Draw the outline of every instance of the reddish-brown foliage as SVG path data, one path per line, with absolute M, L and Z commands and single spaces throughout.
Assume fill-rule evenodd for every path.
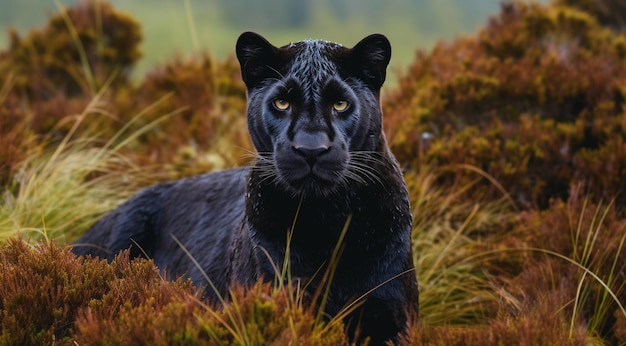
M 521 272 L 512 273 L 515 277 L 513 286 L 521 288 L 519 294 L 529 297 L 541 298 L 554 292 L 557 296 L 549 301 L 560 306 L 557 310 L 574 317 L 574 307 L 578 304 L 576 314 L 584 326 L 588 325 L 604 338 L 616 341 L 618 327 L 614 315 L 623 313 L 605 288 L 589 272 L 593 273 L 608 286 L 622 304 L 626 301 L 626 225 L 623 219 L 617 218 L 617 211 L 612 201 L 596 204 L 580 195 L 581 189 L 576 189 L 572 193 L 568 202 L 554 201 L 546 211 L 524 213 L 519 227 L 514 234 L 520 248 L 527 248 L 531 249 Z
M 303 309 L 286 290 L 276 290 L 267 284 L 258 284 L 250 290 L 236 289 L 223 309 L 212 310 L 201 302 L 189 280 L 164 281 L 152 261 L 141 259 L 130 261 L 126 251 L 110 262 L 75 257 L 68 248 L 62 248 L 52 243 L 33 246 L 19 240 L 12 240 L 0 247 L 0 343 L 13 345 L 48 344 L 121 344 L 125 345 L 228 344 L 245 340 L 253 344 L 304 344 L 317 345 L 344 344 L 345 338 L 341 322 L 327 327 L 317 323 L 312 311 Z
M 19 107 L 17 98 L 12 96 L 7 96 L 4 100 L 0 100 L 0 187 L 7 186 L 10 182 L 16 167 L 20 163 L 26 158 L 27 152 L 33 140 L 31 132 L 24 122 L 25 115 Z
M 108 140 L 132 121 L 132 125 L 126 128 L 126 136 L 140 130 L 143 126 L 161 119 L 126 148 L 137 164 L 174 164 L 183 175 L 234 165 L 240 161 L 241 149 L 251 148 L 245 124 L 245 89 L 239 74 L 238 64 L 233 58 L 217 63 L 206 54 L 175 61 L 156 68 L 137 85 L 131 84 L 130 73 L 140 54 L 138 47 L 142 37 L 138 23 L 106 2 L 85 0 L 59 14 L 52 16 L 45 27 L 32 31 L 23 38 L 11 31 L 11 44 L 7 50 L 0 53 L 0 84 L 2 88 L 0 107 L 3 116 L 2 127 L 9 126 L 12 134 L 0 139 L 5 145 L 1 150 L 11 154 L 11 159 L 4 161 L 1 174 L 6 175 L 23 157 L 23 151 L 18 148 L 26 137 L 20 129 L 38 134 L 43 142 L 54 144 L 67 135 L 78 114 L 89 113 L 88 118 L 74 135 L 95 136 Z M 208 155 L 209 148 L 216 156 Z M 9 181 L 5 176 L 0 182 Z
M 463 326 L 431 327 L 419 326 L 411 331 L 405 342 L 408 345 L 450 345 L 454 346 L 471 345 L 560 345 L 564 346 L 587 345 L 588 341 L 584 328 L 578 326 L 570 335 L 568 321 L 561 315 L 554 313 L 556 305 L 551 303 L 551 297 L 543 297 L 541 301 L 533 308 L 521 315 L 515 316 L 503 313 L 486 325 L 469 328 Z
M 419 52 L 406 74 L 400 78 L 399 87 L 385 97 L 386 122 L 394 152 L 407 167 L 417 167 L 421 164 L 444 165 L 470 164 L 483 170 L 500 182 L 520 205 L 547 207 L 551 197 L 566 198 L 569 188 L 579 180 L 587 181 L 587 186 L 600 186 L 586 191 L 596 197 L 611 198 L 624 187 L 613 178 L 626 175 L 626 157 L 624 151 L 626 116 L 623 105 L 626 94 L 626 37 L 604 28 L 590 15 L 566 6 L 548 6 L 522 2 L 503 5 L 501 14 L 491 19 L 486 27 L 474 37 L 461 38 L 451 43 L 440 43 L 429 53 Z M 487 183 L 478 196 L 500 197 L 501 193 Z M 476 175 L 461 174 L 461 179 L 475 179 Z M 598 172 L 608 168 L 613 173 L 602 176 Z M 448 180 L 459 179 L 459 174 L 453 174 Z M 625 201 L 622 193 L 619 198 L 621 204 Z
M 2 344 L 38 344 L 51 343 L 55 340 L 62 341 L 74 334 L 73 321 L 78 310 L 88 300 L 101 298 L 107 289 L 108 282 L 114 279 L 115 273 L 105 263 L 92 260 L 85 260 L 85 266 L 68 250 L 64 250 L 56 246 L 43 245 L 32 247 L 21 241 L 13 240 L 0 248 L 0 272 L 2 277 L 0 281 L 0 339 Z
M 555 3 L 560 4 L 568 5 L 586 12 L 592 15 L 597 19 L 599 23 L 612 29 L 618 31 L 624 31 L 626 28 L 626 2 L 619 0 L 556 0 Z
M 80 1 L 77 5 L 51 17 L 46 27 L 39 30 L 33 30 L 24 38 L 19 37 L 15 31 L 11 31 L 9 48 L 0 54 L 0 81 L 4 81 L 9 76 L 14 76 L 16 89 L 28 95 L 34 101 L 45 101 L 60 95 L 73 96 L 80 95 L 91 96 L 110 79 L 112 84 L 124 84 L 128 82 L 130 69 L 140 56 L 138 45 L 141 40 L 139 25 L 133 18 L 113 8 L 109 3 L 100 1 Z
M 227 154 L 232 154 L 237 147 L 251 148 L 247 132 L 245 113 L 245 88 L 239 76 L 237 63 L 233 58 L 216 64 L 208 55 L 204 54 L 187 60 L 178 59 L 172 63 L 157 68 L 148 74 L 144 80 L 137 88 L 118 93 L 115 104 L 119 107 L 118 113 L 123 122 L 129 121 L 135 115 L 144 112 L 137 126 L 144 125 L 161 117 L 169 115 L 167 119 L 157 125 L 140 139 L 140 146 L 134 149 L 145 159 L 149 158 L 150 162 L 162 163 L 190 159 L 192 163 L 200 161 L 197 157 L 185 158 L 185 148 L 192 147 L 194 152 L 205 152 L 210 148 L 217 152 L 221 149 L 218 144 L 223 138 L 229 141 Z

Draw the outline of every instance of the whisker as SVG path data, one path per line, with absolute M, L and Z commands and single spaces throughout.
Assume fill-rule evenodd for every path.
M 375 184 L 379 184 L 383 185 L 382 181 L 379 176 L 374 173 L 376 172 L 372 172 L 366 168 L 360 167 L 356 165 L 353 165 L 351 170 L 354 176 L 356 176 L 356 180 L 364 184 L 368 182 Z
M 379 170 L 372 168 L 372 165 L 384 165 L 385 162 L 379 152 L 371 151 L 357 151 L 353 152 L 350 152 L 350 157 L 348 163 L 348 172 L 345 177 L 351 179 L 354 181 L 364 184 L 368 182 L 385 186 L 382 179 L 379 174 Z
M 271 66 L 267 65 L 265 66 L 274 72 L 282 79 L 284 79 L 284 76 L 277 70 Z M 280 79 L 276 79 L 277 81 Z

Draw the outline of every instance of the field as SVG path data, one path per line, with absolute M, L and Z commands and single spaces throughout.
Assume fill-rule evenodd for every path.
M 626 6 L 621 0 L 556 0 L 549 3 L 514 2 L 505 5 L 473 34 L 438 42 L 430 49 L 417 51 L 382 96 L 385 129 L 391 148 L 403 167 L 414 214 L 412 239 L 420 291 L 420 318 L 403 341 L 409 345 L 626 345 L 626 50 Z M 26 34 L 10 33 L 8 46 L 0 52 L 0 336 L 0 344 L 290 344 L 333 345 L 345 343 L 341 320 L 326 320 L 300 304 L 298 287 L 260 284 L 249 291 L 235 290 L 225 307 L 205 306 L 192 282 L 184 279 L 166 280 L 148 259 L 129 261 L 124 253 L 112 262 L 73 257 L 68 245 L 104 214 L 138 190 L 153 183 L 245 164 L 252 148 L 245 124 L 245 91 L 236 61 L 226 54 L 198 53 L 154 62 L 138 73 L 142 27 L 136 18 L 106 2 L 82 2 L 52 16 L 45 25 Z

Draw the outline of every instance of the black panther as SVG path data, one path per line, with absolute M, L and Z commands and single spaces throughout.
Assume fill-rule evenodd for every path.
M 382 129 L 380 94 L 391 55 L 390 42 L 381 34 L 370 35 L 351 48 L 322 40 L 305 40 L 277 48 L 256 33 L 245 32 L 237 40 L 236 52 L 248 94 L 247 118 L 249 131 L 257 153 L 253 165 L 159 184 L 144 189 L 100 220 L 74 245 L 74 253 L 111 259 L 120 250 L 130 248 L 131 256 L 151 257 L 158 267 L 176 276 L 187 275 L 200 285 L 211 284 L 206 290 L 206 299 L 215 302 L 219 296 L 227 297 L 231 285 L 249 286 L 259 280 L 272 281 L 282 269 L 287 253 L 291 278 L 305 283 L 307 297 L 319 297 L 320 285 L 329 285 L 324 312 L 332 317 L 359 298 L 358 308 L 345 319 L 349 336 L 357 341 L 369 336 L 372 345 L 397 340 L 418 315 L 418 289 L 411 247 L 411 216 L 407 189 L 400 169 L 386 142 Z M 335 248 L 340 249 L 338 260 L 332 264 L 333 281 L 325 282 Z

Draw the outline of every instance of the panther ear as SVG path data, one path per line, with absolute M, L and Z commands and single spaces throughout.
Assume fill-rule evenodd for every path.
M 391 58 L 391 46 L 389 41 L 383 34 L 373 34 L 363 39 L 352 48 L 350 56 L 350 62 L 352 66 L 353 72 L 360 76 L 373 90 L 379 90 L 385 81 L 386 75 L 386 70 Z
M 276 74 L 276 68 L 274 66 L 279 62 L 278 49 L 257 33 L 251 32 L 244 32 L 239 37 L 236 44 L 236 54 L 240 64 L 243 81 L 250 90 L 266 78 Z

